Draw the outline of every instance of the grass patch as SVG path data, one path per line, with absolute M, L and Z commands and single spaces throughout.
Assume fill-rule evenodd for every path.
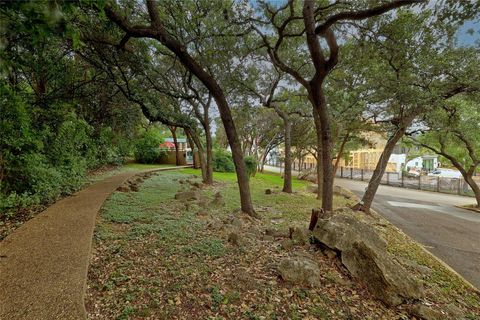
M 216 238 L 207 238 L 199 241 L 193 244 L 184 248 L 185 253 L 195 255 L 199 257 L 208 256 L 215 258 L 223 256 L 226 252 L 226 249 L 221 239 Z
M 307 191 L 307 187 L 312 183 L 294 178 L 292 180 L 293 194 L 281 192 L 283 181 L 282 177 L 274 173 L 257 173 L 255 176 L 250 178 L 250 186 L 253 203 L 259 213 L 263 217 L 273 225 L 282 228 L 292 226 L 292 224 L 304 224 L 309 220 L 312 208 L 320 207 L 321 203 L 317 198 L 315 194 Z M 231 211 L 239 208 L 239 196 L 235 173 L 226 173 L 214 172 L 213 176 L 215 181 L 223 182 L 224 186 L 221 188 L 221 192 L 225 199 L 227 210 Z M 334 196 L 334 203 L 336 208 L 348 205 L 349 201 L 342 197 Z M 201 170 L 188 168 L 190 169 L 182 169 L 180 172 L 201 177 Z M 273 194 L 265 194 L 265 189 L 273 189 Z

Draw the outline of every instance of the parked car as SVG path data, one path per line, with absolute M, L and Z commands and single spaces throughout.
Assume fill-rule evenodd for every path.
M 461 178 L 461 174 L 458 170 L 439 168 L 437 168 L 428 174 L 428 176 L 434 176 L 450 178 Z

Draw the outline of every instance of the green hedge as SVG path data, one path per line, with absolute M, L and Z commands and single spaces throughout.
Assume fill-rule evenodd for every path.
M 129 147 L 120 148 L 122 136 L 107 126 L 101 127 L 96 130 L 73 111 L 73 106 L 66 104 L 45 106 L 56 116 L 49 116 L 48 112 L 40 113 L 35 106 L 27 103 L 21 95 L 15 94 L 7 85 L 0 85 L 0 163 L 0 217 L 13 215 L 19 208 L 48 203 L 75 191 L 85 183 L 88 170 L 93 169 L 105 164 L 117 164 L 122 162 Z M 55 113 L 59 110 L 64 110 L 64 113 Z M 124 145 L 129 144 L 123 140 Z
M 235 169 L 231 153 L 227 152 L 226 150 L 220 149 L 215 149 L 213 155 L 213 170 L 217 172 L 233 172 L 236 170 Z
M 134 153 L 136 161 L 140 163 L 148 163 L 150 164 L 159 162 L 161 156 L 166 153 L 160 149 L 160 145 L 164 140 L 162 136 L 157 128 L 150 128 L 145 131 L 137 141 L 135 145 Z

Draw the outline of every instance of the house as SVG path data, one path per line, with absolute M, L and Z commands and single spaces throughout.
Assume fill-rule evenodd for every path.
M 429 172 L 435 170 L 439 165 L 438 159 L 437 155 L 421 155 L 409 160 L 408 159 L 408 154 L 412 151 L 418 151 L 421 149 L 411 150 L 397 143 L 389 159 L 386 169 L 386 172 L 400 172 L 413 169 L 419 171 L 424 171 Z M 350 152 L 349 159 L 341 161 L 340 165 L 357 169 L 374 170 L 386 145 L 386 140 L 380 135 L 376 133 L 370 133 L 366 138 L 371 141 L 369 148 L 365 148 L 353 151 Z
M 169 137 L 164 139 L 164 142 L 159 145 L 160 150 L 165 150 L 166 154 L 160 158 L 160 163 L 165 164 L 171 164 L 175 165 L 177 163 L 175 146 L 173 138 Z M 194 153 L 188 143 L 186 138 L 177 138 L 178 149 L 180 156 L 179 165 L 193 164 L 194 160 L 193 161 L 194 156 L 197 157 L 196 152 Z
M 299 171 L 307 169 L 315 168 L 317 163 L 317 159 L 310 153 L 305 154 L 300 162 L 297 158 L 292 158 L 292 169 Z M 273 166 L 282 167 L 284 166 L 284 149 L 280 147 L 276 147 L 267 154 L 266 163 Z M 295 151 L 295 147 L 292 147 L 292 153 L 296 152 Z

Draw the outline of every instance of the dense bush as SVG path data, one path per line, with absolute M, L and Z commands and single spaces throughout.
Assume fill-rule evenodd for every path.
M 0 217 L 13 214 L 18 208 L 52 202 L 61 196 L 72 193 L 85 183 L 86 174 L 89 169 L 93 169 L 105 164 L 115 164 L 122 162 L 128 147 L 120 148 L 117 142 L 122 140 L 121 135 L 113 133 L 109 127 L 101 127 L 97 130 L 72 111 L 50 117 L 38 112 L 33 112 L 35 107 L 27 102 L 21 95 L 15 94 L 7 85 L 0 85 L 0 167 Z M 58 107 L 69 111 L 69 106 L 52 105 L 45 107 L 52 109 L 53 114 Z M 40 115 L 45 124 L 38 125 Z
M 258 163 L 257 162 L 252 156 L 248 156 L 244 158 L 244 160 L 246 167 L 247 173 L 249 177 L 254 176 L 256 172 Z
M 24 1 L 3 5 L 0 14 L 2 21 L 2 43 L 0 52 L 0 218 L 15 213 L 18 208 L 47 203 L 76 190 L 85 183 L 87 172 L 106 164 L 119 164 L 126 155 L 131 155 L 141 119 L 140 109 L 136 112 L 122 94 L 116 92 L 114 84 L 78 57 L 72 58 L 72 48 L 66 45 L 69 41 L 65 37 L 69 38 L 74 46 L 79 34 L 67 28 L 63 13 L 48 10 L 45 1 Z
M 156 128 L 150 128 L 145 131 L 137 141 L 135 145 L 135 149 L 134 153 L 136 161 L 142 163 L 158 163 L 159 159 L 165 152 L 161 150 L 159 145 L 164 141 L 158 129 Z
M 213 156 L 213 170 L 217 172 L 233 172 L 236 170 L 235 169 L 231 153 L 228 152 L 222 149 L 218 149 L 214 151 Z

